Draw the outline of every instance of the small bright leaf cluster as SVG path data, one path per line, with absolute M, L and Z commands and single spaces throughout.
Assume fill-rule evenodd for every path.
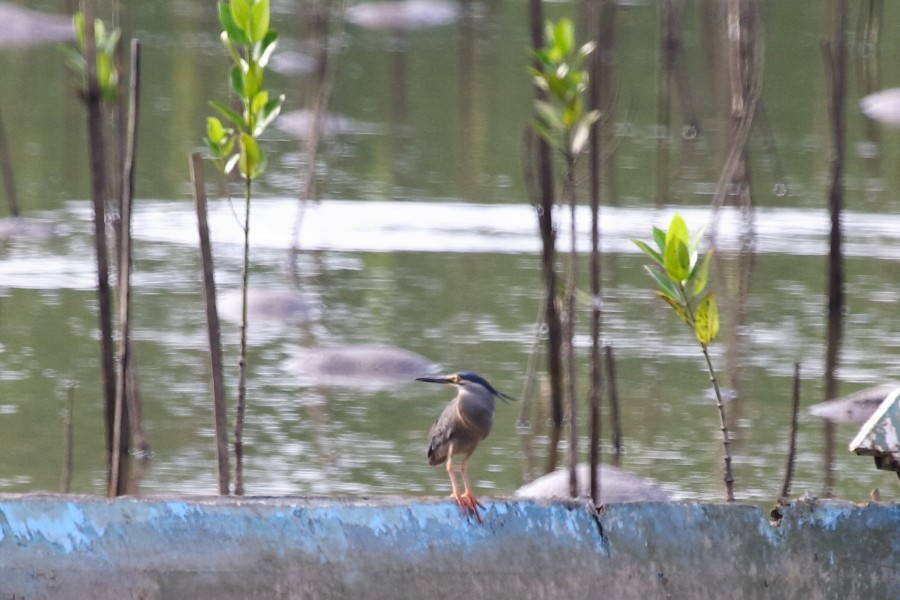
M 230 173 L 236 164 L 242 177 L 249 180 L 255 179 L 265 170 L 266 157 L 256 140 L 279 113 L 284 99 L 283 95 L 272 98 L 264 88 L 264 70 L 277 44 L 277 32 L 270 28 L 270 0 L 233 0 L 218 3 L 218 16 L 222 28 L 221 39 L 233 61 L 230 73 L 230 87 L 242 103 L 240 113 L 221 102 L 210 102 L 225 122 L 216 117 L 208 117 L 206 143 L 223 172 Z
M 588 138 L 591 126 L 599 117 L 599 111 L 585 112 L 583 97 L 588 85 L 588 73 L 581 67 L 596 45 L 592 41 L 576 49 L 574 24 L 568 19 L 562 19 L 556 23 L 548 22 L 546 28 L 546 46 L 533 52 L 539 66 L 528 68 L 535 85 L 547 93 L 547 100 L 535 100 L 536 119 L 534 123 L 535 129 L 548 143 L 574 157 L 581 153 Z
M 94 32 L 97 69 L 97 82 L 101 100 L 111 103 L 116 101 L 118 93 L 118 72 L 115 66 L 115 52 L 122 33 L 118 28 L 108 30 L 101 19 L 94 19 Z M 87 96 L 87 71 L 85 18 L 83 12 L 76 12 L 73 16 L 73 28 L 75 36 L 75 48 L 66 45 L 63 50 L 66 54 L 72 68 L 81 80 L 79 91 L 83 98 Z
M 657 284 L 656 294 L 671 306 L 680 319 L 692 328 L 699 342 L 705 347 L 715 338 L 719 330 L 718 310 L 713 294 L 706 291 L 711 251 L 700 261 L 698 249 L 704 230 L 699 231 L 693 236 L 689 236 L 688 228 L 680 215 L 675 214 L 666 232 L 654 226 L 653 237 L 656 248 L 638 240 L 632 241 L 656 263 L 644 267 Z

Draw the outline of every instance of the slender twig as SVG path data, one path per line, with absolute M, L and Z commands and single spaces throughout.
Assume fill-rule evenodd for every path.
M 791 426 L 785 476 L 781 490 L 780 498 L 787 498 L 789 495 L 794 472 L 796 449 L 796 444 L 798 429 L 798 418 L 800 402 L 800 362 L 794 364 L 794 373 L 792 391 Z
M 229 494 L 230 478 L 226 399 L 220 325 L 216 299 L 213 262 L 207 216 L 207 203 L 201 155 L 195 152 L 191 155 L 190 168 L 198 221 L 209 341 L 215 430 L 217 445 L 217 479 L 219 495 Z
M 728 502 L 734 502 L 734 481 L 732 469 L 732 457 L 730 449 L 730 439 L 724 405 L 717 377 L 708 350 L 708 344 L 701 342 L 700 345 L 705 358 L 711 383 L 714 389 L 720 422 L 724 455 L 724 478 Z M 696 319 L 688 302 L 684 306 L 690 323 L 695 323 Z M 687 293 L 683 285 L 679 283 L 678 287 L 682 298 L 688 298 Z
M 247 357 L 248 300 L 249 278 L 249 251 L 250 247 L 249 236 L 249 227 L 252 178 L 248 177 L 245 180 L 245 212 L 243 225 L 244 239 L 244 247 L 242 275 L 242 307 L 240 333 L 238 397 L 234 428 L 235 474 L 235 485 L 234 494 L 239 495 L 244 495 L 243 464 L 243 432 L 246 407 Z
M 605 346 L 606 372 L 608 386 L 608 393 L 610 405 L 610 418 L 613 432 L 612 439 L 612 443 L 615 460 L 618 462 L 623 451 L 624 444 L 620 416 L 619 403 L 614 355 L 612 345 Z
M 701 344 L 702 350 L 706 361 L 710 376 L 710 380 L 713 385 L 716 397 L 723 443 L 725 473 L 724 480 L 726 485 L 727 497 L 727 502 L 734 502 L 734 480 L 732 470 L 732 458 L 730 450 L 730 442 L 724 406 L 719 386 L 706 344 Z

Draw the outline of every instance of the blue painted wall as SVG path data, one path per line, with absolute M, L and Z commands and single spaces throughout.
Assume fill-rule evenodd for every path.
M 0 599 L 89 598 L 93 600 L 132 598 L 458 598 L 465 592 L 473 598 L 845 598 L 900 598 L 900 505 L 859 506 L 838 502 L 800 502 L 784 507 L 781 523 L 773 526 L 758 508 L 738 505 L 662 503 L 608 505 L 599 514 L 582 502 L 488 501 L 483 524 L 464 519 L 451 502 L 394 498 L 369 500 L 279 498 L 119 499 L 67 496 L 0 496 Z

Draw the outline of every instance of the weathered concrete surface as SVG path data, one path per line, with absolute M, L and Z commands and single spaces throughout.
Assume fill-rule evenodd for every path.
M 525 598 L 900 598 L 900 505 L 857 506 L 845 503 L 797 503 L 784 508 L 781 524 L 774 528 L 760 510 L 751 506 L 683 503 L 614 504 L 596 514 L 589 505 L 576 502 L 488 501 L 483 524 L 464 520 L 452 503 L 391 498 L 368 501 L 285 498 L 108 500 L 73 496 L 0 495 L 0 599 L 34 600 L 56 598 L 122 599 L 343 598 Z

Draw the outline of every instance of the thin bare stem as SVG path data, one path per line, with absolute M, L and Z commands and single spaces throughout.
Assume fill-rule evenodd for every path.
M 614 456 L 614 460 L 618 463 L 623 450 L 623 437 L 620 416 L 615 363 L 613 349 L 611 345 L 605 346 L 606 372 L 608 387 L 608 393 L 610 405 L 610 418 L 613 432 L 612 441 Z
M 245 211 L 243 227 L 244 233 L 244 250 L 242 276 L 242 313 L 240 331 L 239 366 L 238 397 L 234 429 L 235 467 L 235 495 L 244 495 L 243 462 L 243 432 L 246 404 L 247 360 L 248 295 L 249 279 L 249 226 L 252 179 L 248 176 L 245 180 Z
M 796 453 L 796 444 L 798 429 L 798 418 L 800 402 L 800 362 L 794 364 L 794 373 L 792 393 L 791 428 L 790 433 L 788 454 L 784 481 L 781 490 L 780 497 L 785 498 L 789 496 L 793 477 Z
M 701 343 L 701 347 L 705 358 L 710 376 L 710 380 L 714 388 L 720 420 L 720 425 L 723 443 L 725 472 L 724 480 L 726 485 L 727 495 L 727 501 L 731 503 L 735 501 L 733 488 L 734 482 L 732 471 L 732 458 L 730 450 L 730 443 L 724 406 L 717 378 L 708 351 L 707 345 Z

